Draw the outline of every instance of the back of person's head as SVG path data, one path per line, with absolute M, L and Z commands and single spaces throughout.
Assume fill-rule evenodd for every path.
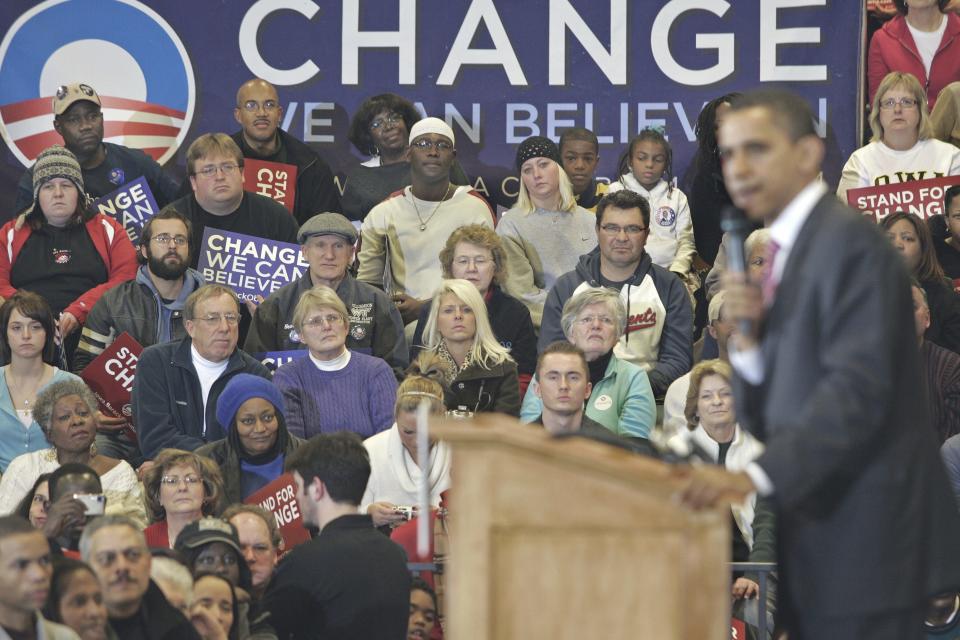
M 540 378 L 541 370 L 547 357 L 555 354 L 576 356 L 581 361 L 584 375 L 589 379 L 589 366 L 584 352 L 578 347 L 568 341 L 562 340 L 558 340 L 548 345 L 538 357 L 536 365 L 536 372 L 538 379 Z
M 44 298 L 38 294 L 21 289 L 5 300 L 0 308 L 0 357 L 3 363 L 9 363 L 12 356 L 8 339 L 8 330 L 14 309 L 29 322 L 35 321 L 40 324 L 45 334 L 44 345 L 42 353 L 43 361 L 49 364 L 56 364 L 55 358 L 57 330 L 56 325 L 51 308 Z
M 733 99 L 730 105 L 730 113 L 756 108 L 764 108 L 773 120 L 788 133 L 791 140 L 795 141 L 807 136 L 817 136 L 813 112 L 805 99 L 790 91 L 770 88 L 754 90 L 743 94 Z
M 193 577 L 190 571 L 182 561 L 170 555 L 158 555 L 154 552 L 151 564 L 150 577 L 162 591 L 168 602 L 187 616 L 189 611 L 189 605 L 192 600 L 193 582 Z
M 445 412 L 444 399 L 444 386 L 448 386 L 452 382 L 451 371 L 446 362 L 438 355 L 429 351 L 422 351 L 408 369 L 406 377 L 399 385 L 396 396 L 395 411 L 395 417 L 402 412 L 415 412 L 423 401 L 428 401 L 432 414 L 441 414 Z
M 916 107 L 919 117 L 917 128 L 918 139 L 923 140 L 935 137 L 934 129 L 929 117 L 926 92 L 918 79 L 912 73 L 900 71 L 891 71 L 881 81 L 874 96 L 869 117 L 869 123 L 872 133 L 871 142 L 877 142 L 882 140 L 884 136 L 884 130 L 880 120 L 881 102 L 886 98 L 885 94 L 894 89 L 899 89 L 909 94 L 916 102 Z
M 609 207 L 622 210 L 629 210 L 635 208 L 640 210 L 644 227 L 649 226 L 651 213 L 650 206 L 646 198 L 635 192 L 628 189 L 623 189 L 618 191 L 608 192 L 601 198 L 597 205 L 596 216 L 596 225 L 598 230 L 603 224 L 603 218 L 604 214 Z
M 344 431 L 330 434 L 322 434 L 315 436 L 303 444 L 286 459 L 286 470 L 299 474 L 305 487 L 313 483 L 314 479 L 318 479 L 322 482 L 331 498 L 334 502 L 359 506 L 368 482 L 371 468 L 368 454 L 360 437 L 356 433 Z
M 102 486 L 100 478 L 94 469 L 87 465 L 79 463 L 67 463 L 62 465 L 49 474 L 48 487 L 51 502 L 55 502 L 64 494 L 64 490 L 74 491 L 82 486 L 87 493 L 102 493 Z
M 689 430 L 695 430 L 699 423 L 698 408 L 697 408 L 700 392 L 700 384 L 704 377 L 711 375 L 716 375 L 722 377 L 729 383 L 733 378 L 733 371 L 729 364 L 718 359 L 710 359 L 701 362 L 694 366 L 690 373 L 690 382 L 686 398 L 684 413 Z

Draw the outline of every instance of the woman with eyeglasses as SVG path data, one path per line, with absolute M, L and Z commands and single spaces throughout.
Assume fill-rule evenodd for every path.
M 41 474 L 50 473 L 66 463 L 79 463 L 92 468 L 99 476 L 106 500 L 106 514 L 125 515 L 141 523 L 146 522 L 141 490 L 135 471 L 127 462 L 99 454 L 94 442 L 97 431 L 96 413 L 98 404 L 96 398 L 86 385 L 78 378 L 51 383 L 38 394 L 32 410 L 33 417 L 42 429 L 50 447 L 19 456 L 13 460 L 0 480 L 0 514 L 8 514 L 13 512 Z
M 509 351 L 497 341 L 490 324 L 483 299 L 473 283 L 460 279 L 444 279 L 432 298 L 431 310 L 424 328 L 423 339 L 425 350 L 420 357 L 430 354 L 438 356 L 445 370 L 444 401 L 447 410 L 461 417 L 468 417 L 477 412 L 497 412 L 515 416 L 519 415 L 520 399 L 517 366 Z
M 342 200 L 343 213 L 348 219 L 362 221 L 370 210 L 393 193 L 411 184 L 410 173 L 408 137 L 412 126 L 421 119 L 421 115 L 409 101 L 393 93 L 386 93 L 371 97 L 363 102 L 353 116 L 347 136 L 357 150 L 370 158 L 347 173 Z M 456 185 L 470 184 L 459 163 L 455 161 L 450 171 L 450 181 Z
M 5 471 L 12 460 L 19 455 L 43 449 L 48 446 L 41 427 L 34 418 L 32 412 L 38 393 L 51 384 L 65 380 L 80 380 L 76 375 L 57 368 L 55 343 L 56 322 L 48 304 L 40 295 L 27 291 L 18 291 L 0 307 L 0 358 L 9 364 L 0 367 L 0 472 Z
M 594 215 L 577 204 L 570 181 L 560 163 L 560 155 L 556 144 L 543 136 L 531 136 L 519 145 L 516 156 L 516 167 L 520 174 L 518 199 L 516 205 L 504 214 L 496 230 L 502 239 L 508 262 L 508 277 L 505 284 L 507 292 L 528 306 L 534 326 L 540 326 L 548 291 L 560 276 L 576 268 L 580 256 L 588 253 L 597 246 Z
M 331 288 L 318 286 L 303 294 L 294 310 L 292 324 L 309 350 L 306 354 L 282 366 L 276 371 L 273 380 L 282 393 L 286 408 L 287 428 L 292 435 L 305 439 L 317 434 L 351 430 L 364 438 L 387 429 L 392 424 L 397 382 L 392 370 L 383 359 L 348 350 L 345 345 L 349 324 L 349 318 L 345 305 Z
M 241 503 L 248 497 L 284 473 L 284 458 L 298 448 L 302 440 L 288 433 L 284 415 L 285 405 L 279 389 L 268 380 L 249 374 L 239 374 L 230 380 L 217 402 L 217 418 L 227 431 L 226 438 L 200 447 L 195 453 L 209 458 L 217 464 L 223 477 L 225 504 Z
M 182 530 L 189 524 L 205 516 L 219 513 L 224 492 L 222 475 L 217 465 L 211 460 L 191 452 L 175 449 L 165 449 L 154 459 L 154 465 L 146 472 L 144 480 L 144 493 L 147 511 L 151 523 L 144 531 L 147 543 L 152 548 L 171 548 Z
M 587 402 L 585 415 L 617 435 L 638 438 L 648 438 L 656 422 L 656 406 L 650 382 L 646 372 L 638 366 L 617 357 L 612 350 L 626 327 L 627 316 L 625 306 L 618 292 L 607 288 L 587 288 L 571 297 L 563 306 L 561 324 L 566 339 L 584 352 L 587 360 L 592 389 Z M 542 414 L 542 402 L 532 388 L 538 383 L 535 376 L 522 402 L 521 421 L 532 422 Z
M 873 136 L 870 143 L 854 152 L 844 166 L 837 193 L 845 203 L 850 189 L 960 174 L 960 149 L 935 139 L 927 108 L 926 95 L 918 80 L 911 73 L 891 72 L 880 83 L 873 100 L 869 120 Z
M 37 157 L 33 171 L 34 204 L 0 229 L 4 244 L 0 254 L 0 298 L 9 298 L 19 290 L 31 291 L 43 297 L 52 309 L 63 344 L 63 351 L 70 359 L 79 339 L 79 330 L 93 306 L 107 290 L 136 276 L 136 251 L 123 227 L 111 218 L 95 211 L 86 195 L 80 166 L 75 155 L 64 147 L 55 145 L 46 149 Z
M 495 231 L 487 226 L 474 224 L 462 226 L 451 234 L 439 255 L 444 278 L 467 280 L 476 286 L 484 301 L 490 325 L 495 337 L 517 363 L 520 385 L 522 394 L 535 370 L 537 357 L 537 339 L 529 311 L 520 301 L 504 292 L 502 286 L 507 277 L 507 260 L 502 241 Z M 411 356 L 415 357 L 423 348 L 423 334 L 432 305 L 423 305 L 412 342 Z

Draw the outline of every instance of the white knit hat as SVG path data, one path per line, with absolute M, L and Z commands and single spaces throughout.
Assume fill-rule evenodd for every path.
M 408 143 L 412 144 L 415 139 L 425 134 L 434 133 L 441 135 L 448 138 L 455 145 L 455 138 L 452 128 L 441 119 L 434 117 L 427 117 L 416 122 L 411 128 Z

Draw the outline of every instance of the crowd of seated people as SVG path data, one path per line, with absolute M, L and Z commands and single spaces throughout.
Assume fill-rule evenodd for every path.
M 403 551 L 388 537 L 414 516 L 420 482 L 428 483 L 431 517 L 437 518 L 456 472 L 448 445 L 431 439 L 424 453 L 418 440 L 418 408 L 467 420 L 483 412 L 550 437 L 586 437 L 647 454 L 694 444 L 714 463 L 740 471 L 763 451 L 763 444 L 738 425 L 733 405 L 730 337 L 738 330 L 727 318 L 723 285 L 731 241 L 720 233 L 719 210 L 728 203 L 717 150 L 717 129 L 737 93 L 707 102 L 696 124 L 697 153 L 683 191 L 677 186 L 670 143 L 662 131 L 642 129 L 622 150 L 613 182 L 597 175 L 600 146 L 594 131 L 571 127 L 558 140 L 532 135 L 516 147 L 519 200 L 499 213 L 474 189 L 457 160 L 456 137 L 448 121 L 423 116 L 406 98 L 392 94 L 375 95 L 361 105 L 350 124 L 350 142 L 370 159 L 348 174 L 341 197 L 326 161 L 279 126 L 284 112 L 277 89 L 257 78 L 239 87 L 234 115 L 240 132 L 200 134 L 186 152 L 188 178 L 180 188 L 143 153 L 103 141 L 101 101 L 85 83 L 65 86 L 54 101 L 55 124 L 64 142 L 44 150 L 20 182 L 17 214 L 0 232 L 7 246 L 0 254 L 0 557 L 14 543 L 36 557 L 55 556 L 29 618 L 51 638 L 125 638 L 284 639 L 322 628 L 330 636 L 442 638 L 443 596 L 431 580 L 411 578 Z M 960 174 L 960 149 L 938 139 L 927 104 L 945 110 L 956 101 L 931 92 L 950 89 L 941 51 L 927 61 L 927 39 L 959 29 L 955 14 L 907 6 L 873 38 L 869 71 L 872 141 L 849 157 L 835 191 Z M 914 341 L 923 357 L 933 428 L 960 495 L 960 273 L 960 187 L 947 188 L 941 216 L 894 212 L 878 221 L 913 277 Z M 298 245 L 307 269 L 280 289 L 244 303 L 228 285 L 204 282 L 196 267 L 206 226 Z M 124 332 L 143 346 L 130 402 L 134 438 L 126 419 L 108 415 L 81 376 Z M 163 209 L 145 225 L 134 247 L 121 225 L 90 207 L 91 199 L 107 193 L 102 174 L 109 166 L 125 166 L 129 177 L 145 176 Z M 755 495 L 731 509 L 734 559 L 776 563 L 773 508 Z M 243 186 L 244 160 L 283 162 L 299 167 L 293 212 Z M 255 497 L 266 487 L 289 481 L 305 532 L 294 541 Z M 746 240 L 747 279 L 760 287 L 769 276 L 775 243 L 767 229 L 758 229 Z M 775 588 L 761 595 L 755 574 L 730 579 L 734 600 L 765 598 L 775 611 Z M 894 48 L 908 36 L 920 53 L 922 76 Z M 22 620 L 0 619 L 0 628 L 23 633 Z M 756 626 L 757 611 L 741 602 L 739 614 Z M 275 369 L 264 364 L 276 352 L 290 360 Z

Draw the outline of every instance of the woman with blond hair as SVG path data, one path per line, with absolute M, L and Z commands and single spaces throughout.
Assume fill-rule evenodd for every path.
M 960 174 L 960 149 L 934 138 L 934 131 L 928 113 L 926 95 L 917 78 L 908 73 L 890 72 L 880 83 L 873 100 L 869 120 L 873 135 L 870 142 L 853 153 L 844 166 L 837 194 L 845 202 L 847 193 L 850 189 Z
M 144 494 L 148 516 L 151 523 L 143 532 L 150 548 L 171 548 L 180 532 L 189 524 L 205 516 L 218 514 L 221 509 L 224 492 L 222 476 L 216 464 L 211 460 L 191 452 L 175 449 L 162 449 L 144 476 Z
M 438 380 L 438 355 L 424 352 L 411 367 L 409 376 L 399 385 L 394 413 L 395 421 L 391 428 L 365 440 L 364 445 L 370 457 L 371 474 L 361 504 L 361 511 L 371 515 L 375 526 L 399 525 L 407 518 L 397 507 L 417 504 L 420 484 L 425 475 L 429 486 L 429 499 L 432 507 L 439 507 L 442 493 L 450 487 L 450 452 L 447 444 L 437 441 L 429 442 L 428 469 L 420 469 L 417 433 L 417 411 L 422 402 L 427 402 L 431 416 L 443 415 L 445 411 L 443 389 Z
M 516 165 L 520 175 L 518 200 L 516 205 L 504 214 L 497 228 L 497 232 L 503 240 L 508 262 L 509 276 L 505 284 L 508 292 L 523 302 L 529 309 L 534 325 L 539 327 L 547 294 L 557 278 L 576 267 L 579 257 L 597 246 L 594 215 L 577 204 L 570 181 L 560 164 L 559 149 L 550 139 L 533 135 L 520 144 L 516 157 Z
M 445 405 L 447 409 L 465 415 L 481 412 L 498 412 L 518 416 L 520 407 L 520 397 L 516 362 L 494 336 L 486 311 L 486 307 L 478 290 L 471 282 L 459 279 L 444 280 L 433 296 L 431 309 L 424 331 L 424 344 L 427 352 L 439 356 L 446 368 L 448 375 L 445 393 Z
M 510 351 L 511 356 L 517 364 L 521 390 L 525 389 L 536 367 L 537 353 L 537 339 L 529 311 L 520 301 L 504 292 L 502 286 L 507 277 L 507 259 L 502 240 L 493 229 L 484 225 L 473 224 L 460 227 L 450 235 L 439 256 L 444 279 L 464 279 L 475 285 L 484 300 L 490 325 L 496 338 L 502 346 Z M 432 305 L 424 305 L 413 337 L 411 353 L 415 357 L 423 348 L 423 333 Z
M 393 421 L 393 409 L 397 385 L 393 371 L 383 359 L 348 350 L 345 345 L 350 318 L 344 304 L 333 290 L 324 286 L 317 286 L 302 295 L 294 310 L 293 324 L 309 351 L 276 370 L 273 380 L 282 393 L 286 408 L 287 427 L 291 435 L 305 439 L 317 434 L 351 430 L 364 438 L 389 428 Z

